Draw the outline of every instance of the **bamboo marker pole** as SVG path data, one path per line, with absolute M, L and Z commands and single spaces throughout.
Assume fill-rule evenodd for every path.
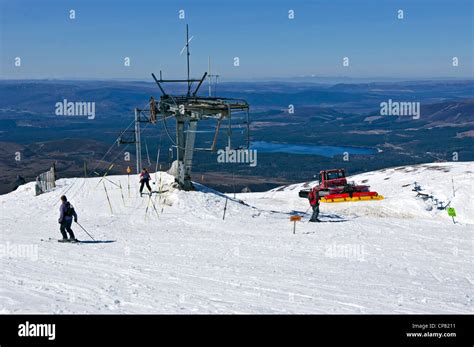
M 113 212 L 111 204 L 107 190 L 105 184 L 104 180 L 103 183 L 102 181 L 103 185 L 106 195 L 109 205 L 111 213 L 112 215 L 113 213 Z
M 124 197 L 122 188 L 121 181 L 119 181 L 119 185 L 122 199 L 124 206 L 126 206 Z
M 129 165 L 126 170 L 127 172 L 128 188 L 128 196 L 130 199 L 130 174 L 132 171 L 131 167 Z

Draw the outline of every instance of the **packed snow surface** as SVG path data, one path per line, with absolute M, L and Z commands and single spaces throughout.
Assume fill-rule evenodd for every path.
M 264 193 L 221 194 L 198 184 L 193 192 L 180 191 L 172 188 L 173 178 L 164 172 L 152 173 L 153 190 L 164 191 L 151 197 L 138 197 L 137 175 L 100 178 L 58 179 L 56 190 L 34 197 L 34 183 L 28 183 L 11 193 L 0 196 L 0 313 L 473 313 L 473 247 L 474 217 L 473 196 L 474 166 L 472 162 L 437 163 L 386 169 L 350 177 L 355 182 L 369 185 L 386 199 L 379 201 L 321 204 L 321 223 L 309 223 L 308 201 L 298 197 L 298 191 L 316 184 L 311 182 L 276 188 Z M 77 211 L 80 224 L 95 238 L 95 242 L 75 223 L 73 229 L 77 237 L 85 242 L 77 244 L 58 243 L 55 239 L 60 237 L 58 220 L 59 196 L 66 195 Z M 289 217 L 297 213 L 304 218 L 296 224 L 296 234 Z M 444 208 L 455 207 L 457 215 L 453 220 Z M 420 186 L 424 199 L 412 190 L 415 181 Z

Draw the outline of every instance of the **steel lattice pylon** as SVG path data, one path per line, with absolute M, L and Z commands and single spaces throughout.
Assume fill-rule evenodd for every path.
M 196 96 L 207 75 L 207 71 L 200 79 L 191 79 L 189 68 L 189 41 L 188 26 L 186 26 L 186 42 L 185 46 L 187 61 L 187 79 L 163 79 L 161 72 L 159 80 L 152 72 L 152 76 L 161 91 L 161 95 L 158 101 L 150 97 L 150 109 L 135 109 L 135 139 L 137 159 L 137 174 L 141 169 L 141 150 L 140 123 L 145 122 L 155 123 L 162 122 L 168 136 L 176 149 L 176 159 L 172 167 L 171 171 L 181 189 L 192 190 L 191 173 L 194 151 L 216 151 L 217 138 L 223 122 L 227 129 L 227 147 L 232 150 L 232 112 L 246 112 L 246 145 L 239 148 L 249 148 L 250 142 L 250 132 L 249 105 L 245 100 L 239 99 Z M 214 119 L 217 123 L 211 146 L 207 148 L 195 148 L 196 136 L 198 121 Z M 187 83 L 187 92 L 183 95 L 169 95 L 162 86 L 167 83 Z M 174 118 L 176 122 L 176 129 L 175 140 L 169 132 L 166 123 L 167 118 Z M 194 82 L 198 83 L 195 89 L 191 91 Z M 144 112 L 149 112 L 149 117 L 144 116 Z

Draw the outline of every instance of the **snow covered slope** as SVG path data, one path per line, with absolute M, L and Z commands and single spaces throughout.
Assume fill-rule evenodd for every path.
M 399 167 L 381 170 L 348 177 L 348 181 L 353 181 L 360 184 L 369 185 L 371 190 L 376 191 L 386 198 L 382 201 L 376 201 L 345 203 L 334 203 L 324 205 L 323 211 L 337 212 L 345 215 L 428 219 L 433 219 L 453 222 L 444 209 L 437 209 L 449 203 L 449 207 L 454 207 L 458 216 L 455 220 L 464 223 L 474 224 L 474 202 L 473 198 L 474 188 L 474 163 L 470 162 L 460 163 L 438 163 Z M 258 204 L 259 199 L 268 197 L 277 199 L 282 202 L 281 208 L 291 208 L 295 206 L 286 204 L 288 200 L 301 206 L 300 202 L 293 198 L 298 191 L 316 185 L 317 181 L 275 188 L 268 192 L 250 195 L 251 200 Z M 420 193 L 433 196 L 433 199 L 426 199 L 416 198 L 417 193 L 413 191 L 415 181 L 421 189 Z M 438 201 L 438 205 L 434 199 Z
M 153 188 L 168 191 L 151 199 L 137 197 L 137 176 L 131 176 L 129 196 L 127 176 L 112 176 L 104 180 L 110 199 L 110 207 L 100 178 L 60 179 L 54 191 L 35 197 L 33 183 L 28 183 L 14 192 L 0 197 L 0 313 L 379 313 L 473 313 L 473 276 L 472 272 L 474 212 L 473 203 L 473 163 L 438 163 L 377 171 L 352 177 L 361 184 L 364 180 L 387 199 L 380 201 L 321 205 L 323 223 L 308 223 L 307 201 L 298 197 L 298 190 L 306 184 L 282 187 L 263 193 L 229 195 L 224 220 L 223 215 L 227 197 L 200 185 L 195 193 L 171 189 L 172 177 L 165 173 L 151 174 L 157 180 Z M 61 244 L 47 239 L 60 237 L 57 224 L 59 197 L 65 193 L 79 214 L 79 221 L 98 241 L 94 242 L 76 225 L 72 226 L 78 238 L 87 242 L 76 244 Z M 423 192 L 455 207 L 458 215 L 455 225 L 445 211 L 436 209 L 432 201 L 416 198 L 411 183 L 418 182 Z M 296 212 L 304 216 L 303 221 L 297 223 L 295 235 L 289 217 Z

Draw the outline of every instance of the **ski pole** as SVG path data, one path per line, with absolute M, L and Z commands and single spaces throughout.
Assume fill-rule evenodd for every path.
M 223 220 L 225 220 L 225 216 L 227 207 L 228 197 L 226 197 L 226 198 L 223 214 Z
M 96 241 L 87 231 L 83 226 L 76 221 L 75 223 L 80 226 L 80 227 L 83 231 L 87 233 L 87 234 L 92 240 Z

